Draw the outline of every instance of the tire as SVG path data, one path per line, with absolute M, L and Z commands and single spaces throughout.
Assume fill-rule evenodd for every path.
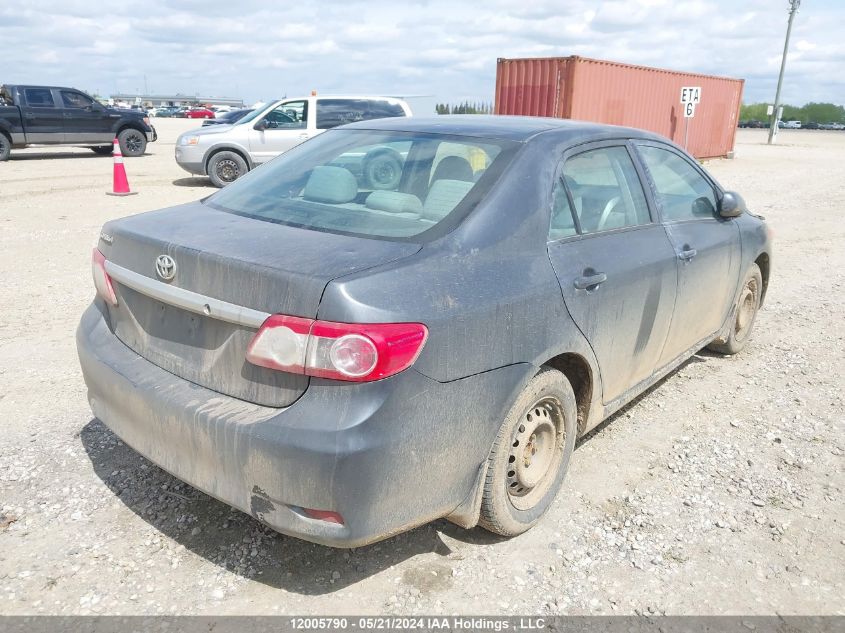
M 11 142 L 9 138 L 4 134 L 0 132 L 0 162 L 8 160 L 10 156 L 11 150 Z
M 400 157 L 393 151 L 380 151 L 364 158 L 363 172 L 365 183 L 371 188 L 375 190 L 394 190 L 398 187 L 402 174 L 402 162 Z
M 89 148 L 96 154 L 105 156 L 107 155 L 111 155 L 113 151 L 113 144 L 108 146 L 98 146 Z
M 220 188 L 224 187 L 234 181 L 248 172 L 249 168 L 244 158 L 235 152 L 229 151 L 220 151 L 212 156 L 209 161 L 207 167 L 207 172 L 213 184 Z
M 736 354 L 744 348 L 750 336 L 760 305 L 762 290 L 762 277 L 761 272 L 757 264 L 752 264 L 745 276 L 739 297 L 733 311 L 734 319 L 728 335 L 724 341 L 712 342 L 706 347 L 712 351 L 727 355 Z
M 513 536 L 523 533 L 535 525 L 551 505 L 561 486 L 573 452 L 577 431 L 577 415 L 576 400 L 570 383 L 560 371 L 544 368 L 532 378 L 517 398 L 505 418 L 488 457 L 479 524 L 487 530 L 503 536 Z
M 135 157 L 144 155 L 147 144 L 146 136 L 141 132 L 133 128 L 126 128 L 117 135 L 122 156 Z

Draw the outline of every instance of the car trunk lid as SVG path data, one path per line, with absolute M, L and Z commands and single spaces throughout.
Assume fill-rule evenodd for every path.
M 324 288 L 333 279 L 415 254 L 420 245 L 339 235 L 260 221 L 209 208 L 200 202 L 108 222 L 99 243 L 115 286 L 118 305 L 109 307 L 112 329 L 122 342 L 152 363 L 191 382 L 228 395 L 267 406 L 287 407 L 307 389 L 308 377 L 258 367 L 245 361 L 246 348 L 264 317 L 276 313 L 315 319 Z M 167 282 L 156 269 L 156 260 L 164 254 L 176 264 L 173 278 Z

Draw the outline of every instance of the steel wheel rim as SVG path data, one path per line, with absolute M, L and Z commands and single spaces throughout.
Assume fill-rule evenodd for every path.
M 756 279 L 751 279 L 744 287 L 739 301 L 735 326 L 735 338 L 738 342 L 744 340 L 748 335 L 756 312 L 758 301 L 758 292 Z
M 506 464 L 506 490 L 511 504 L 519 510 L 530 510 L 545 496 L 554 482 L 562 460 L 565 437 L 564 415 L 562 407 L 557 399 L 545 396 L 524 411 L 510 438 L 509 454 Z
M 395 177 L 395 170 L 392 164 L 387 161 L 383 161 L 382 163 L 376 165 L 373 171 L 373 180 L 375 183 L 383 185 L 391 183 Z
M 239 174 L 239 169 L 237 163 L 231 159 L 223 159 L 217 162 L 216 170 L 218 177 L 225 182 L 232 182 L 238 178 Z
M 398 184 L 398 172 L 392 161 L 388 160 L 382 160 L 376 159 L 368 168 L 368 178 L 371 184 L 375 188 L 382 188 L 389 189 Z
M 126 147 L 129 152 L 136 152 L 140 151 L 142 143 L 140 135 L 136 134 L 131 134 L 126 136 L 125 141 Z

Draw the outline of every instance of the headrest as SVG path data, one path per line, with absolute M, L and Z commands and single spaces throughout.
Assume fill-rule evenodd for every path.
M 419 198 L 412 194 L 382 190 L 378 190 L 370 194 L 367 198 L 365 203 L 367 208 L 393 213 L 414 213 L 418 214 L 422 212 L 422 204 Z
M 438 163 L 432 178 L 432 182 L 443 179 L 466 181 L 472 181 L 474 173 L 472 168 L 468 160 L 464 158 L 456 156 L 447 156 Z
M 338 204 L 350 202 L 354 200 L 358 192 L 358 186 L 357 181 L 350 171 L 342 167 L 328 166 L 319 166 L 314 168 L 303 192 L 303 199 L 310 201 Z

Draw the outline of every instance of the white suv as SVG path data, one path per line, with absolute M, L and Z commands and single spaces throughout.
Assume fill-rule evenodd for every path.
M 413 113 L 407 103 L 399 99 L 388 97 L 356 96 L 312 96 L 276 101 L 255 111 L 232 125 L 217 125 L 189 131 L 179 136 L 175 148 L 175 157 L 178 164 L 191 174 L 208 175 L 215 186 L 223 187 L 252 169 L 325 130 L 347 123 L 380 118 L 409 116 Z

